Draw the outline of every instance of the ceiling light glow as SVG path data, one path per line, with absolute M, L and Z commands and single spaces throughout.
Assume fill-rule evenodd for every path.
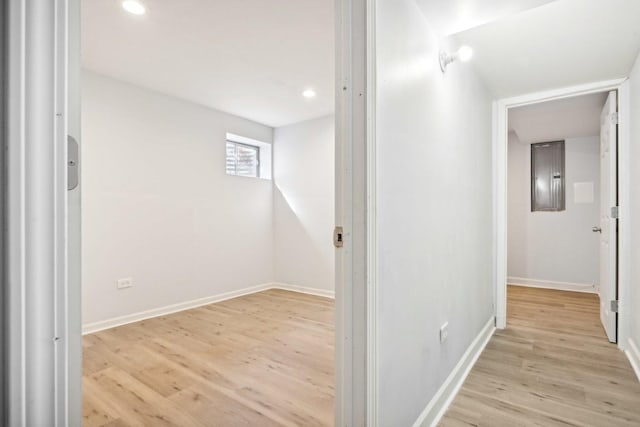
M 146 10 L 145 6 L 139 1 L 137 0 L 124 0 L 121 4 L 124 9 L 128 12 L 135 15 L 141 15 L 145 14 Z
M 307 89 L 301 94 L 306 98 L 313 98 L 316 96 L 316 92 L 312 89 Z

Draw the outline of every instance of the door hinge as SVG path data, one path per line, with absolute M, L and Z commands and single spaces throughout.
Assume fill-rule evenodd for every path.
M 333 241 L 335 247 L 338 248 L 342 248 L 344 243 L 343 240 L 343 227 L 341 226 L 336 226 L 334 230 Z
M 617 112 L 613 113 L 612 113 L 610 117 L 611 117 L 611 123 L 614 124 L 619 124 L 619 113 Z
M 611 302 L 611 306 L 610 308 L 612 313 L 618 313 L 619 311 L 619 301 L 617 300 L 612 300 Z
M 617 206 L 613 206 L 615 207 L 611 207 L 611 218 L 614 219 L 618 219 L 619 217 L 619 207 Z

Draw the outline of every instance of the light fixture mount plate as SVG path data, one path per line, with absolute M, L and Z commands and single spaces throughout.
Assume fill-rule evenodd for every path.
M 443 73 L 446 71 L 446 68 L 449 63 L 453 62 L 451 56 L 444 51 L 440 51 L 439 56 L 439 60 L 440 68 Z

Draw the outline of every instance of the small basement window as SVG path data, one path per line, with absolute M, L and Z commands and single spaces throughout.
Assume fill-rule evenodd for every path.
M 271 179 L 271 144 L 232 134 L 227 133 L 226 138 L 226 173 L 230 175 L 268 179 Z
M 561 211 L 565 210 L 565 148 L 564 141 L 557 141 L 553 142 L 537 143 L 531 145 L 531 211 Z
M 259 177 L 260 150 L 259 147 L 249 145 L 226 140 L 226 172 L 230 175 L 234 175 L 252 177 Z

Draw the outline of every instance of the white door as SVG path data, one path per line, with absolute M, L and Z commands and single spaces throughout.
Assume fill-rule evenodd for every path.
M 615 91 L 611 91 L 601 114 L 601 122 L 600 167 L 601 171 L 600 184 L 600 281 L 599 289 L 600 299 L 600 317 L 608 338 L 610 342 L 617 342 L 617 313 L 612 310 L 612 301 L 617 300 L 617 219 L 612 213 L 612 208 L 617 206 L 617 95 Z

